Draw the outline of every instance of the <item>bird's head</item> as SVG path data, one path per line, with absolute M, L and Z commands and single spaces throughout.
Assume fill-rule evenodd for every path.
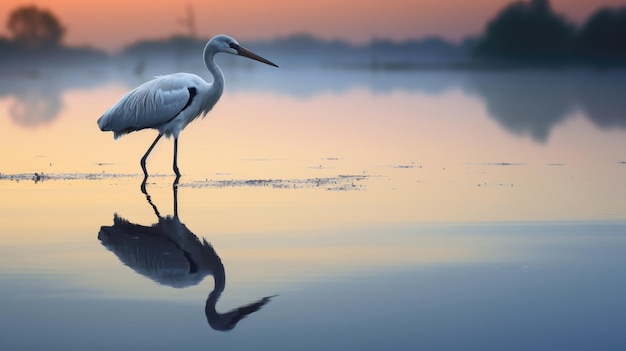
M 227 35 L 220 34 L 215 36 L 211 39 L 209 41 L 206 48 L 210 48 L 216 52 L 221 52 L 239 56 L 243 56 L 275 67 L 279 66 L 270 61 L 256 54 L 242 46 L 233 38 Z

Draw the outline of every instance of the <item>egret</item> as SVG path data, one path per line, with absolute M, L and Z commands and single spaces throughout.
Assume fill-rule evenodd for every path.
M 145 194 L 145 184 L 148 174 L 146 167 L 146 161 L 150 153 L 163 135 L 174 138 L 173 169 L 176 176 L 175 185 L 181 175 L 177 165 L 177 145 L 180 132 L 191 122 L 200 116 L 204 117 L 213 107 L 222 95 L 224 87 L 224 75 L 214 59 L 217 53 L 224 53 L 246 57 L 278 68 L 274 63 L 256 54 L 242 46 L 233 38 L 224 34 L 215 36 L 208 41 L 204 49 L 203 56 L 205 65 L 213 79 L 210 84 L 197 75 L 188 73 L 176 73 L 158 76 L 134 89 L 124 96 L 100 117 L 97 122 L 101 131 L 113 131 L 115 139 L 132 132 L 150 128 L 158 130 L 159 134 L 147 150 L 140 162 L 144 175 L 142 190 Z
M 205 238 L 201 239 L 188 229 L 186 225 L 179 220 L 177 201 L 177 188 L 173 187 L 174 214 L 163 217 L 146 192 L 146 197 L 159 221 L 149 226 L 133 223 L 115 214 L 113 226 L 102 226 L 98 234 L 101 244 L 116 255 L 121 262 L 138 273 L 162 285 L 178 288 L 184 288 L 197 285 L 208 276 L 213 276 L 214 285 L 205 302 L 205 313 L 209 326 L 215 330 L 226 331 L 234 329 L 239 321 L 259 310 L 277 295 L 267 296 L 222 314 L 216 310 L 216 305 L 226 287 L 226 277 L 224 265 L 212 245 Z

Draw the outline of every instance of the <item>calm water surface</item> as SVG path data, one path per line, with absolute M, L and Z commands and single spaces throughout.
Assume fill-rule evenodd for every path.
M 179 163 L 183 176 L 177 189 L 172 186 L 172 141 L 159 143 L 149 160 L 148 197 L 141 192 L 139 159 L 156 134 L 147 131 L 126 136 L 117 141 L 97 129 L 96 119 L 124 93 L 147 78 L 114 67 L 71 72 L 20 72 L 9 75 L 0 86 L 1 157 L 0 162 L 0 350 L 220 349 L 336 350 L 623 350 L 626 346 L 626 278 L 626 99 L 626 72 L 562 71 L 490 72 L 386 72 L 226 67 L 226 94 L 207 119 L 195 122 L 180 135 Z

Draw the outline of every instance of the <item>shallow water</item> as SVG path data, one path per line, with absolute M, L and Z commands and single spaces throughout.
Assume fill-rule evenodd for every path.
M 98 131 L 95 121 L 118 98 L 143 79 L 114 71 L 54 72 L 12 77 L 0 92 L 0 126 L 3 152 L 0 167 L 0 307 L 0 349 L 198 349 L 202 348 L 237 349 L 391 349 L 494 350 L 624 349 L 626 314 L 624 269 L 626 265 L 626 101 L 626 73 L 582 71 L 468 72 L 380 72 L 291 69 L 277 70 L 229 68 L 225 95 L 207 119 L 194 122 L 180 135 L 179 163 L 183 176 L 177 189 L 172 187 L 172 141 L 161 141 L 149 159 L 148 197 L 141 192 L 139 159 L 156 134 L 145 130 L 113 142 L 111 134 Z

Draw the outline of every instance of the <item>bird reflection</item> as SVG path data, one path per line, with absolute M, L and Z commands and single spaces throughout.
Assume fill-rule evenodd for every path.
M 131 268 L 136 272 L 160 284 L 178 288 L 183 288 L 195 285 L 202 281 L 207 275 L 212 275 L 214 279 L 214 288 L 206 300 L 205 311 L 208 323 L 215 330 L 226 331 L 234 329 L 240 320 L 257 311 L 270 301 L 273 296 L 265 297 L 253 303 L 242 306 L 226 313 L 219 313 L 216 309 L 217 302 L 225 288 L 225 270 L 221 260 L 210 243 L 205 238 L 201 240 L 195 235 L 180 221 L 177 211 L 177 187 L 173 186 L 174 215 L 162 217 L 147 192 L 146 198 L 158 218 L 158 222 L 150 226 L 145 226 L 132 223 L 116 214 L 113 226 L 102 226 L 97 237 L 105 247 L 116 255 L 123 264 Z

